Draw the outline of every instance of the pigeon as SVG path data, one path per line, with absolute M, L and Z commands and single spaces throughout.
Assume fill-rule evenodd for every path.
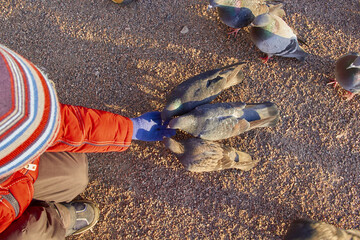
M 335 68 L 335 75 L 336 79 L 330 82 L 329 84 L 334 84 L 335 87 L 338 83 L 342 87 L 348 92 L 345 96 L 347 100 L 351 100 L 354 96 L 356 94 L 360 93 L 360 54 L 352 52 L 342 56 L 337 60 Z
M 347 230 L 341 229 L 329 224 L 322 222 L 315 221 L 302 219 L 300 219 L 291 223 L 291 224 L 285 236 L 284 235 L 284 240 L 360 240 L 360 230 Z
M 265 0 L 210 0 L 209 8 L 212 8 L 216 7 L 221 21 L 228 26 L 234 30 L 228 33 L 231 34 L 237 34 L 240 29 L 249 25 L 254 20 L 257 15 L 264 13 L 268 11 L 268 7 Z
M 163 141 L 166 147 L 174 153 L 182 164 L 188 171 L 195 172 L 206 172 L 215 171 L 233 168 L 239 169 L 247 171 L 254 167 L 258 161 L 254 161 L 249 154 L 237 150 L 231 147 L 216 142 L 203 140 L 198 138 L 192 138 L 178 142 L 176 140 L 169 138 L 165 138 Z
M 273 55 L 285 57 L 292 57 L 296 58 L 301 61 L 304 61 L 308 54 L 299 46 L 299 42 L 295 33 L 294 32 L 281 17 L 286 14 L 282 8 L 282 4 L 271 6 L 268 13 L 261 14 L 255 18 L 251 25 L 250 31 L 250 35 L 251 39 L 258 48 L 268 55 L 264 58 L 264 62 L 267 62 Z
M 243 81 L 244 75 L 242 69 L 244 62 L 240 62 L 235 64 L 212 70 L 197 75 L 183 82 L 172 90 L 167 100 L 167 104 L 161 114 L 162 120 L 166 122 L 176 115 L 181 115 L 190 111 L 200 105 L 208 103 L 215 99 L 220 94 L 222 90 L 226 89 Z
M 279 119 L 279 113 L 276 105 L 270 102 L 246 105 L 245 103 L 239 102 L 234 102 L 232 103 L 227 103 L 205 104 L 197 107 L 189 113 L 173 119 L 169 123 L 169 128 L 174 129 L 179 129 L 191 134 L 194 136 L 207 140 L 219 140 L 229 138 L 240 134 L 255 128 L 275 126 Z

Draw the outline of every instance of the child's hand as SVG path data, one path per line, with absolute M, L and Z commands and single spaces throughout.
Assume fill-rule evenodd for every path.
M 164 137 L 170 137 L 176 134 L 176 130 L 167 128 L 167 125 L 162 125 L 161 113 L 159 112 L 148 112 L 136 118 L 131 118 L 131 119 L 133 123 L 133 134 L 132 139 L 134 140 L 151 141 L 159 141 L 163 140 Z

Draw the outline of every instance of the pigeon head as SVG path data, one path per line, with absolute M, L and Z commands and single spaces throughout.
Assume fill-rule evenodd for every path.
M 264 27 L 268 25 L 271 21 L 271 16 L 269 14 L 265 13 L 266 14 L 262 14 L 256 17 L 252 23 L 252 26 L 257 27 Z
M 172 129 L 180 129 L 187 132 L 191 132 L 195 129 L 193 129 L 196 125 L 197 120 L 195 118 L 193 115 L 184 115 L 177 118 L 172 119 L 169 123 L 169 127 Z
M 340 84 L 339 85 L 349 92 L 354 94 L 358 94 L 360 91 L 360 57 L 358 53 L 353 53 L 351 52 L 339 58 L 336 63 L 335 70 L 336 81 Z M 353 96 L 354 95 L 349 95 L 347 97 L 349 101 Z
M 174 140 L 175 139 L 168 138 L 164 138 L 163 141 L 164 145 L 169 149 L 176 154 L 183 154 L 184 152 L 184 146 L 180 143 Z
M 182 104 L 181 99 L 178 98 L 174 100 L 167 106 L 167 110 L 172 111 L 174 111 L 180 108 Z
M 180 112 L 181 112 L 182 104 L 181 100 L 180 98 L 176 98 L 166 106 L 166 108 L 162 111 L 161 116 L 164 121 L 168 120 L 172 117 L 176 115 Z

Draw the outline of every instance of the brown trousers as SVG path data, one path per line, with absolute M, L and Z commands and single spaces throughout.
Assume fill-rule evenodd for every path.
M 4 232 L 0 234 L 0 240 L 65 240 L 65 227 L 70 217 L 67 208 L 57 205 L 60 215 L 59 215 L 53 203 L 68 202 L 72 200 L 78 195 L 84 191 L 88 183 L 88 161 L 86 155 L 81 153 L 74 153 L 61 152 L 57 153 L 44 153 L 40 158 L 38 178 L 34 185 L 34 200 L 21 217 L 12 223 Z

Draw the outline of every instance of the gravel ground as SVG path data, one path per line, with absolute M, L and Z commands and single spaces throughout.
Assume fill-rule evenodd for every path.
M 271 101 L 279 105 L 281 120 L 276 127 L 253 130 L 223 142 L 250 154 L 261 162 L 249 172 L 234 170 L 198 174 L 186 172 L 175 157 L 160 142 L 150 143 L 135 142 L 125 153 L 90 154 L 90 183 L 82 197 L 96 201 L 101 209 L 101 218 L 94 230 L 69 239 L 281 239 L 292 220 L 302 217 L 324 221 L 342 228 L 360 228 L 360 137 L 360 109 L 359 96 L 348 102 L 341 96 L 345 91 L 327 86 L 328 79 L 334 77 L 334 65 L 337 58 L 350 51 L 360 51 L 360 4 L 358 0 L 318 1 L 285 0 L 286 21 L 308 44 L 303 48 L 311 54 L 304 63 L 291 59 L 276 57 L 265 64 L 258 58 L 264 55 L 250 42 L 248 29 L 241 30 L 236 38 L 227 38 L 225 25 L 220 22 L 215 11 L 207 11 L 207 1 L 185 0 L 158 1 L 140 0 L 123 8 L 107 0 L 47 1 L 43 0 L 2 0 L 0 4 L 0 42 L 20 53 L 43 69 L 56 84 L 60 102 L 105 110 L 131 117 L 153 110 L 162 110 L 168 92 L 179 83 L 203 71 L 240 61 L 248 61 L 245 70 L 246 78 L 244 82 L 223 92 L 214 102 L 240 101 L 251 103 Z M 185 25 L 189 30 L 186 34 L 180 33 Z

